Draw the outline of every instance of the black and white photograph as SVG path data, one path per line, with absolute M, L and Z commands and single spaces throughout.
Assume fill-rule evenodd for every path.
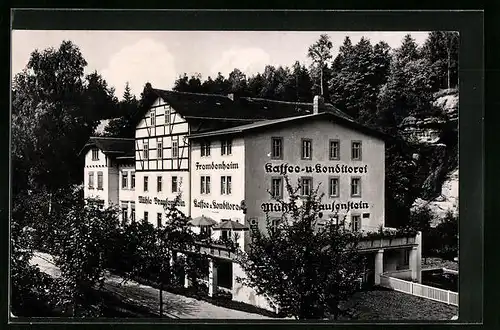
M 44 30 L 12 29 L 11 34 L 11 107 L 10 318 L 110 319 L 195 320 L 320 320 L 334 322 L 365 321 L 451 321 L 459 318 L 459 198 L 458 133 L 460 32 L 451 30 L 421 31 L 304 31 Z

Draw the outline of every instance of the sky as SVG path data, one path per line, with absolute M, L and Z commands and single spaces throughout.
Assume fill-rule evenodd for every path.
M 248 76 L 262 72 L 266 64 L 291 66 L 296 60 L 308 66 L 311 62 L 307 57 L 307 49 L 324 33 L 329 35 L 333 44 L 332 53 L 334 59 L 345 37 L 349 36 L 354 45 L 363 36 L 374 44 L 380 41 L 386 41 L 392 49 L 399 47 L 404 36 L 409 33 L 420 46 L 425 40 L 429 32 L 414 31 L 410 32 L 331 32 L 319 31 L 315 32 L 265 31 L 82 31 L 68 30 L 64 31 L 50 30 L 43 31 L 27 30 L 12 30 L 11 64 L 12 76 L 24 69 L 32 52 L 36 49 L 41 50 L 51 47 L 57 48 L 63 40 L 70 40 L 79 47 L 88 64 L 84 73 L 90 73 L 96 70 L 115 90 L 115 95 L 121 99 L 126 82 L 129 82 L 133 94 L 139 96 L 146 82 L 150 82 L 154 88 L 171 89 L 176 78 L 183 73 L 191 74 L 200 73 L 203 80 L 210 76 L 214 79 L 219 71 L 226 77 L 235 68 L 239 68 Z

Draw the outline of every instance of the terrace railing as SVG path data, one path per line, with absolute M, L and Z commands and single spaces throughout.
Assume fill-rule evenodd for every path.
M 389 276 L 383 273 L 380 277 L 381 283 L 379 284 L 383 287 L 395 290 L 396 291 L 402 292 L 432 300 L 437 301 L 456 306 L 458 306 L 458 293 L 453 291 L 445 290 L 408 281 Z

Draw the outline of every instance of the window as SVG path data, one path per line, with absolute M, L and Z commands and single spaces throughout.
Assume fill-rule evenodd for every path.
M 92 160 L 99 160 L 99 149 L 97 148 L 93 148 L 92 151 Z
M 311 159 L 312 157 L 312 140 L 308 139 L 302 139 L 302 156 L 301 154 L 302 159 Z
M 148 222 L 148 212 L 146 211 L 144 211 L 144 221 L 147 222 Z
M 145 141 L 143 143 L 143 159 L 148 159 L 149 155 L 149 150 L 148 143 L 149 142 Z
M 225 140 L 221 141 L 221 155 L 231 155 L 232 153 L 232 140 Z
M 148 190 L 148 176 L 144 176 L 144 180 L 143 184 L 144 184 L 143 188 L 144 192 L 147 192 Z
M 89 172 L 89 178 L 88 176 L 89 181 L 88 184 L 89 188 L 93 189 L 94 187 L 94 172 Z
M 130 218 L 133 223 L 135 220 L 135 202 L 131 202 L 131 213 Z
M 162 141 L 158 141 L 157 144 L 157 157 L 158 159 L 162 159 L 163 157 L 163 148 Z
M 283 157 L 283 138 L 279 137 L 273 137 L 271 143 L 271 158 L 274 159 L 282 159 Z
M 161 192 L 162 190 L 162 178 L 163 177 L 159 176 L 157 178 L 157 192 Z
M 200 146 L 201 146 L 201 156 L 204 157 L 210 156 L 210 150 L 211 146 L 209 141 L 204 141 L 206 142 L 202 142 Z
M 153 127 L 156 123 L 155 116 L 155 111 L 156 110 L 152 109 L 150 114 L 151 124 Z
M 340 159 L 339 146 L 339 140 L 330 140 L 329 145 L 329 159 L 332 160 L 338 160 Z
M 362 146 L 361 141 L 352 141 L 352 160 L 361 160 L 362 152 Z
M 122 188 L 125 189 L 128 187 L 128 172 L 126 171 L 122 171 Z
M 172 176 L 172 192 L 174 192 L 174 193 L 178 191 L 178 183 L 177 176 Z
M 122 221 L 123 225 L 125 225 L 127 221 L 128 215 L 128 207 L 126 203 L 122 203 L 121 211 L 122 215 Z
M 162 213 L 157 213 L 157 227 L 161 227 L 162 225 Z
M 301 195 L 304 196 L 308 196 L 311 194 L 312 190 L 312 178 L 301 178 Z
M 353 232 L 354 231 L 360 231 L 361 229 L 361 219 L 360 215 L 352 215 L 351 220 L 351 224 Z
M 352 178 L 351 181 L 351 196 L 354 197 L 360 197 L 361 195 L 361 179 L 359 178 Z
M 101 172 L 98 172 L 97 177 L 97 185 L 98 185 L 97 189 L 101 189 L 102 191 L 103 187 L 103 172 L 99 171 Z
M 178 141 L 172 141 L 172 156 L 173 158 L 177 158 L 178 156 Z
M 221 237 L 224 241 L 225 240 L 229 239 L 229 230 L 225 229 L 221 230 Z
M 170 106 L 165 106 L 165 123 L 166 125 L 170 124 L 171 110 Z
M 210 177 L 208 176 L 201 176 L 200 179 L 201 180 L 200 183 L 201 184 L 200 189 L 200 193 L 203 194 L 210 194 Z
M 230 195 L 231 193 L 231 185 L 232 181 L 231 176 L 222 176 L 221 179 L 221 195 Z
M 339 178 L 337 177 L 331 177 L 329 180 L 329 193 L 330 197 L 339 197 Z
M 131 189 L 134 189 L 135 187 L 135 172 L 131 172 Z
M 283 182 L 282 178 L 272 178 L 271 183 L 271 196 L 277 198 L 282 198 L 283 196 Z

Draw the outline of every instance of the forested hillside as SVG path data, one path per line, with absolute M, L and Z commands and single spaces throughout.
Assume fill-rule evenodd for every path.
M 176 80 L 174 90 L 185 92 L 227 94 L 232 93 L 247 96 L 295 102 L 311 102 L 314 95 L 322 94 L 327 101 L 364 124 L 385 132 L 394 137 L 387 145 L 387 202 L 386 209 L 388 226 L 404 226 L 409 218 L 410 209 L 416 199 L 432 200 L 440 194 L 443 182 L 458 165 L 456 107 L 450 106 L 454 101 L 445 102 L 451 97 L 457 99 L 458 75 L 458 34 L 445 32 L 432 32 L 424 44 L 419 47 L 409 34 L 403 39 L 400 47 L 392 49 L 384 42 L 374 44 L 364 38 L 354 45 L 347 36 L 334 59 L 331 52 L 333 47 L 327 35 L 323 35 L 306 51 L 313 64 L 307 67 L 297 61 L 292 67 L 267 65 L 263 72 L 248 77 L 236 67 L 226 78 L 221 72 L 214 78 L 183 74 Z M 417 140 L 408 138 L 401 126 L 402 122 L 409 117 L 415 118 L 416 130 L 427 130 L 429 120 L 436 124 L 430 128 L 438 135 L 437 144 L 421 143 Z

